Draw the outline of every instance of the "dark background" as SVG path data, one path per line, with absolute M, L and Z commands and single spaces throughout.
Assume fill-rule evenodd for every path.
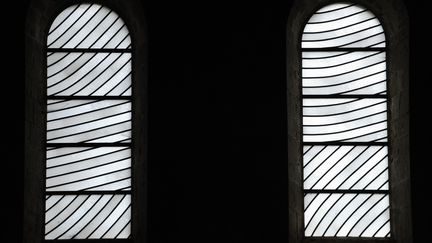
M 241 242 L 286 243 L 288 238 L 287 183 L 287 163 L 286 66 L 285 28 L 292 1 L 207 1 L 189 2 L 181 1 L 143 0 L 149 38 L 149 172 L 149 243 L 187 242 L 220 243 Z M 8 227 L 3 235 L 10 239 L 1 242 L 21 242 L 24 141 L 24 34 L 26 13 L 29 0 L 2 2 L 2 87 L 3 100 L 1 108 L 3 129 L 2 179 L 4 179 L 0 215 Z M 428 167 L 430 151 L 428 115 L 430 108 L 428 83 L 431 75 L 427 51 L 430 46 L 430 10 L 424 1 L 405 0 L 410 18 L 410 79 L 412 194 L 415 243 L 426 240 L 431 226 L 427 224 L 429 210 L 427 196 L 430 173 Z

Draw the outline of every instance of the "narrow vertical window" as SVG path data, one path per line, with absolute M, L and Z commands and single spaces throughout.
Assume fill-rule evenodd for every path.
M 314 13 L 305 26 L 302 38 L 302 119 L 304 218 L 304 236 L 312 237 L 390 237 L 389 160 L 387 76 L 386 63 L 386 43 L 384 31 L 379 21 L 374 14 L 360 5 L 347 3 L 338 3 L 325 6 Z
M 127 27 L 121 18 L 109 8 L 96 4 L 84 3 L 68 7 L 57 16 L 50 27 L 47 39 L 47 104 L 46 127 L 45 236 L 45 240 L 68 239 L 124 239 L 131 237 L 131 189 L 132 145 L 132 87 L 131 40 Z

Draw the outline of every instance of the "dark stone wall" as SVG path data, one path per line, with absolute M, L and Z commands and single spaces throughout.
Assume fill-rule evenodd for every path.
M 148 40 L 149 117 L 148 132 L 148 188 L 149 192 L 148 211 L 148 243 L 185 242 L 227 243 L 242 242 L 259 242 L 286 243 L 288 239 L 288 153 L 286 87 L 286 52 L 286 24 L 293 1 L 186 1 L 143 0 L 141 3 L 147 24 Z M 25 104 L 25 98 L 39 95 L 24 91 L 25 75 L 38 76 L 24 67 L 33 61 L 24 57 L 24 41 L 32 35 L 25 32 L 25 21 L 29 4 L 28 0 L 3 2 L 3 42 L 3 104 L 4 144 L 3 168 L 5 192 L 2 196 L 4 219 L 7 226 L 5 242 L 22 242 L 24 193 L 24 142 L 35 138 L 24 137 L 25 109 L 35 109 L 36 103 Z M 429 90 L 427 85 L 430 75 L 427 59 L 429 19 L 430 12 L 424 0 L 406 0 L 410 31 L 409 77 L 410 113 L 411 181 L 414 242 L 426 242 L 428 229 L 426 212 L 430 211 L 427 203 L 429 147 L 427 141 L 430 136 L 426 114 L 429 110 Z M 29 168 L 27 175 L 36 173 Z M 35 213 L 39 209 L 35 207 L 30 209 Z

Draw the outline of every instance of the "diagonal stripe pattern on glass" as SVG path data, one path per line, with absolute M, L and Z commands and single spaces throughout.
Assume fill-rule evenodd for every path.
M 114 239 L 129 238 L 130 234 L 131 204 L 131 195 L 67 195 L 65 196 L 55 195 L 46 200 L 46 221 L 45 225 L 46 239 L 93 239 L 110 238 Z
M 131 39 L 125 23 L 118 15 L 108 8 L 97 4 L 92 4 L 82 3 L 84 4 L 75 5 L 68 8 L 61 12 L 53 22 L 49 31 L 47 43 L 48 48 L 91 48 L 98 49 L 103 48 L 120 49 L 131 48 Z

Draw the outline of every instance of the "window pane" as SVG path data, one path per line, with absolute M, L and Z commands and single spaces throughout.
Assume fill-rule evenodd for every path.
M 316 145 L 311 147 L 310 146 L 304 147 L 304 158 L 303 162 L 304 172 L 304 189 L 328 189 L 332 190 L 341 189 L 373 190 L 388 189 L 388 151 L 387 146 L 320 146 Z
M 98 4 L 85 4 L 75 5 L 68 8 L 58 15 L 51 27 L 49 31 L 48 40 L 47 44 L 49 48 L 131 48 L 131 40 L 126 26 L 123 20 L 115 13 L 111 10 Z
M 95 95 L 108 95 L 112 96 L 127 95 L 131 95 L 131 53 L 71 53 L 57 52 L 48 54 L 48 63 L 47 75 L 48 95 L 84 95 L 88 96 Z
M 90 148 L 85 147 L 81 148 L 48 148 L 47 155 L 47 164 L 46 191 L 67 191 L 94 190 L 98 191 L 103 190 L 131 190 L 131 149 L 128 147 L 98 147 Z
M 340 237 L 387 237 L 390 233 L 390 227 L 389 196 L 384 194 L 373 194 L 333 193 L 321 193 L 317 194 L 308 194 L 304 197 L 308 199 L 308 204 L 305 203 L 305 236 L 311 236 Z
M 47 141 L 53 143 L 88 142 L 130 142 L 131 136 L 131 102 L 122 100 L 83 101 L 81 100 L 62 100 L 64 101 L 48 105 L 47 126 Z
M 386 60 L 384 51 L 366 51 L 360 52 L 303 52 L 303 56 L 302 63 L 303 67 L 302 71 L 303 81 L 303 94 L 382 94 L 386 92 Z
M 131 238 L 132 158 L 132 63 L 131 40 L 126 25 L 118 15 L 106 7 L 96 4 L 83 3 L 71 6 L 60 13 L 54 21 L 49 32 L 47 42 L 47 80 L 46 169 L 45 192 L 46 196 L 45 239 L 51 240 L 62 239 L 120 239 Z
M 306 24 L 302 38 L 302 91 L 303 175 L 304 209 L 304 233 L 306 237 L 390 237 L 388 145 L 387 90 L 386 60 L 384 31 L 378 19 L 368 10 L 356 4 L 339 3 L 326 6 L 316 12 Z
M 305 99 L 303 101 L 303 141 L 308 142 L 339 141 L 361 142 L 382 141 L 387 141 L 387 100 L 379 98 L 371 99 Z
M 333 6 L 332 9 L 327 10 L 321 9 L 312 16 L 306 25 L 303 33 L 302 46 L 304 48 L 318 48 L 341 47 L 385 47 L 385 38 L 384 31 L 378 19 L 368 10 L 358 5 L 345 3 L 341 3 Z
M 47 196 L 46 201 L 46 212 L 45 225 L 46 239 L 97 239 L 128 238 L 130 234 L 131 228 L 130 220 L 131 216 L 131 195 L 116 195 L 57 195 Z

